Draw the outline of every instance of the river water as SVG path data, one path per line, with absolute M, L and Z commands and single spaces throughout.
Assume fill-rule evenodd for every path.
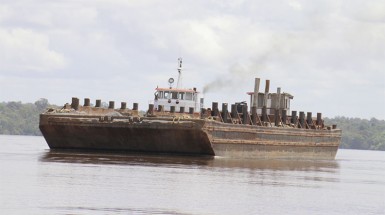
M 8 136 L 2 135 L 0 141 L 0 214 L 222 214 L 385 214 L 385 152 L 353 150 L 339 150 L 336 159 L 332 161 L 256 160 L 241 160 L 222 158 L 127 154 L 69 151 L 50 151 L 43 137 L 19 136 Z

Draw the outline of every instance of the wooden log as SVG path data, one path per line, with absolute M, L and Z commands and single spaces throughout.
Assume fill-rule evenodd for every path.
M 257 106 L 254 106 L 250 109 L 252 110 L 251 113 L 251 120 L 253 125 L 256 125 L 257 123 L 257 116 L 258 118 L 257 111 Z
M 79 106 L 79 99 L 76 97 L 72 97 L 72 101 L 71 106 L 72 109 L 78 110 Z
M 243 114 L 242 118 L 243 124 L 250 124 L 250 122 L 248 114 L 248 108 L 246 104 L 242 106 L 242 116 Z
M 292 111 L 291 118 L 291 123 L 295 125 L 296 123 L 297 125 L 297 111 Z
M 306 118 L 307 124 L 311 127 L 313 125 L 312 120 L 312 112 L 307 112 L 307 120 Z
M 88 98 L 84 98 L 84 104 L 85 108 L 86 106 L 90 106 L 90 99 Z
M 218 116 L 219 115 L 218 102 L 212 102 L 212 116 Z
M 227 123 L 227 119 L 229 118 L 227 118 L 228 112 L 228 104 L 226 103 L 222 103 L 222 112 L 221 117 L 222 115 L 223 122 Z
M 154 111 L 154 104 L 149 104 L 148 114 L 153 115 Z
M 138 110 L 138 103 L 133 103 L 133 110 Z
M 107 108 L 111 109 L 114 109 L 114 101 L 109 101 L 109 107 Z
M 126 109 L 127 105 L 127 103 L 125 102 L 121 102 L 121 108 L 122 110 Z
M 278 126 L 280 122 L 280 118 L 279 109 L 275 109 L 274 120 L 275 127 L 276 126 Z
M 317 117 L 316 124 L 319 126 L 323 125 L 322 124 L 322 113 L 317 113 Z
M 299 114 L 299 121 L 301 128 L 305 128 L 305 113 L 302 111 L 300 111 Z
M 267 118 L 267 110 L 266 106 L 263 106 L 262 111 L 262 122 L 267 122 L 268 121 Z
M 282 112 L 282 119 L 283 125 L 286 125 L 287 123 L 287 110 L 282 110 L 281 114 Z
M 97 99 L 95 105 L 95 107 L 101 107 L 101 100 L 99 99 Z
M 232 104 L 231 107 L 231 118 L 238 118 L 237 105 L 236 104 Z

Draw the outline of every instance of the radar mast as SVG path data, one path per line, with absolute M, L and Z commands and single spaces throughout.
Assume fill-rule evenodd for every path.
M 177 86 L 176 88 L 178 89 L 182 87 L 182 59 L 180 56 L 178 59 L 178 70 L 177 68 L 178 72 L 178 77 Z

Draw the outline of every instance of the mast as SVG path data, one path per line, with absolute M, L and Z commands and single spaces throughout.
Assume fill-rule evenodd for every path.
M 182 59 L 180 56 L 178 59 L 178 70 L 177 68 L 178 72 L 178 76 L 177 87 L 176 87 L 177 89 L 182 87 Z

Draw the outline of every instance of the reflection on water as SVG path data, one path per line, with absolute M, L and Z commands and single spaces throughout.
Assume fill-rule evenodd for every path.
M 255 160 L 231 159 L 220 157 L 200 157 L 138 154 L 56 150 L 50 150 L 42 137 L 0 136 L 0 208 L 1 214 L 222 214 L 374 214 L 385 214 L 385 152 L 353 150 L 339 150 L 336 160 L 273 160 L 259 159 Z
M 145 207 L 147 208 L 123 208 L 125 207 L 117 208 L 95 207 L 42 207 L 43 209 L 53 211 L 60 211 L 67 212 L 70 214 L 74 213 L 73 212 L 89 214 L 101 213 L 108 214 L 157 214 L 162 215 L 160 214 L 169 215 L 190 215 L 193 213 L 186 213 L 176 210 L 168 210 L 168 209 Z
M 276 170 L 314 171 L 327 172 L 335 172 L 339 167 L 338 163 L 334 160 L 303 160 L 281 159 L 234 159 L 221 157 L 203 156 L 184 156 L 161 154 L 144 154 L 122 153 L 112 153 L 89 151 L 59 150 L 51 150 L 44 153 L 40 158 L 41 161 L 46 162 L 80 163 L 85 164 L 96 164 L 101 165 L 105 164 L 122 165 L 158 166 L 177 167 L 187 168 L 204 167 L 235 169 L 241 169 Z
M 40 160 L 44 162 L 56 162 L 71 163 L 94 164 L 105 164 L 128 165 L 154 166 L 165 165 L 207 165 L 208 161 L 213 160 L 213 157 L 209 156 L 180 156 L 172 155 L 140 154 L 128 153 L 106 152 L 85 151 L 69 150 L 51 150 L 46 152 L 41 156 Z

